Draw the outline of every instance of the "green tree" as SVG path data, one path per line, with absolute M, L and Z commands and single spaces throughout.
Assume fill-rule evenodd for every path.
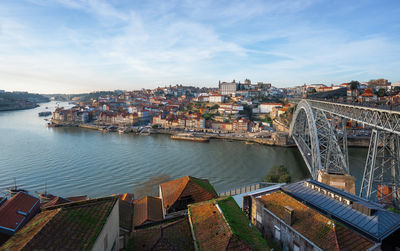
M 217 104 L 213 104 L 215 105 L 211 106 L 210 110 L 214 110 L 219 108 L 219 105 Z
M 380 88 L 377 93 L 378 98 L 379 97 L 383 97 L 385 94 L 385 89 L 381 88 Z
M 287 169 L 287 168 L 284 167 L 284 165 L 279 165 L 281 166 L 274 166 L 269 170 L 268 174 L 264 177 L 262 181 L 266 182 L 277 183 L 290 183 L 291 179 L 291 177 Z
M 359 89 L 360 85 L 361 84 L 357 81 L 352 80 L 349 84 L 351 92 L 353 103 L 354 101 L 354 91 Z

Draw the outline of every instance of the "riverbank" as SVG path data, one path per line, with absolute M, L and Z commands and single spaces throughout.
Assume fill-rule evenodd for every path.
M 4 107 L 0 106 L 0 112 L 7 111 L 13 111 L 24 110 L 33 109 L 39 107 L 38 103 L 33 105 L 21 106 L 8 106 Z
M 242 141 L 248 144 L 252 144 L 256 143 L 258 144 L 270 146 L 287 147 L 296 147 L 295 143 L 290 139 L 288 133 L 284 132 L 273 132 L 268 134 L 261 137 L 256 137 L 254 133 L 232 134 L 221 133 L 203 132 L 190 132 L 193 136 L 198 137 L 206 137 L 210 139 L 217 139 L 231 141 Z M 182 133 L 186 131 L 180 130 L 166 129 L 154 128 L 139 126 L 128 128 L 121 128 L 115 127 L 114 130 L 106 130 L 111 127 L 105 125 L 87 124 L 81 124 L 61 123 L 57 122 L 56 125 L 66 127 L 78 127 L 86 129 L 95 130 L 106 132 L 118 132 L 126 134 L 141 134 L 146 133 L 146 135 L 151 134 L 158 134 L 177 135 Z M 369 145 L 369 137 L 354 137 L 348 136 L 348 147 L 367 148 Z

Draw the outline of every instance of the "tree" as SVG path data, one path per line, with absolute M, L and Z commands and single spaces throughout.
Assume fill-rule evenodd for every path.
M 359 89 L 360 85 L 361 84 L 357 81 L 352 80 L 349 84 L 351 92 L 352 98 L 353 103 L 354 101 L 354 91 Z
M 284 166 L 285 165 L 282 165 L 278 166 L 274 166 L 269 170 L 268 174 L 264 177 L 262 181 L 266 182 L 277 183 L 290 183 L 291 179 L 291 177 L 288 171 Z
M 211 106 L 210 110 L 214 110 L 219 108 L 219 105 L 217 104 L 213 104 L 215 105 Z
M 400 86 L 395 86 L 393 90 L 393 94 L 398 94 L 400 91 Z
M 380 88 L 377 93 L 378 98 L 379 97 L 383 97 L 385 94 L 385 89 L 381 88 Z

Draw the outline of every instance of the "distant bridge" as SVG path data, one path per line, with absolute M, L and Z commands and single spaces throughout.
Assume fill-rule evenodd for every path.
M 315 100 L 304 99 L 300 100 L 293 100 L 297 105 L 290 128 L 290 134 L 298 147 L 313 178 L 317 179 L 319 170 L 333 174 L 349 174 L 348 152 L 347 145 L 347 133 L 346 126 L 349 119 L 363 124 L 372 128 L 371 138 L 360 191 L 360 196 L 365 198 L 372 199 L 388 204 L 391 203 L 399 207 L 400 198 L 399 194 L 400 182 L 399 178 L 400 166 L 400 150 L 399 146 L 400 124 L 400 112 L 390 110 Z

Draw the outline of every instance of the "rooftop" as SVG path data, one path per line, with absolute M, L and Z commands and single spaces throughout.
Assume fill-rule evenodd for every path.
M 150 221 L 153 222 L 159 221 L 163 219 L 162 207 L 160 198 L 158 198 L 150 196 L 146 196 L 146 197 L 134 202 L 133 226 L 138 226 Z
M 223 198 L 217 199 L 190 205 L 189 208 L 189 216 L 191 221 L 193 232 L 197 241 L 197 245 L 200 250 L 227 250 L 231 248 L 234 248 L 238 250 L 264 250 L 268 248 L 265 240 L 261 236 L 257 229 L 251 226 L 249 221 L 245 215 L 238 206 L 231 196 Z
M 298 200 L 312 207 L 325 215 L 329 215 L 336 220 L 343 224 L 347 227 L 353 229 L 374 240 L 379 242 L 395 231 L 400 228 L 400 216 L 384 209 L 382 205 L 372 202 L 319 182 L 312 180 L 306 180 L 290 184 L 282 187 L 282 190 Z M 306 182 L 310 184 L 308 187 Z M 310 186 L 313 185 L 314 189 Z
M 186 176 L 181 178 L 161 184 L 160 187 L 161 187 L 163 204 L 164 208 L 170 208 L 179 198 L 185 191 L 185 195 L 191 195 L 194 200 L 194 202 L 198 202 L 212 199 L 218 197 L 218 195 L 209 181 L 205 179 L 201 179 L 189 176 Z
M 2 229 L 7 232 L 11 231 L 14 232 L 19 229 L 22 225 L 25 219 L 35 208 L 39 209 L 39 205 L 40 201 L 39 199 L 35 197 L 23 192 L 19 192 L 10 199 L 3 204 L 0 208 L 0 230 Z
M 107 219 L 117 200 L 117 197 L 106 197 L 104 198 L 94 199 L 85 201 L 69 203 L 47 208 L 33 218 L 29 223 L 6 242 L 1 248 L 14 250 L 23 248 L 30 250 L 34 249 L 47 250 L 73 250 L 90 249 L 94 243 L 96 239 Z
M 333 221 L 314 210 L 304 205 L 288 195 L 280 191 L 278 191 L 273 193 L 261 196 L 260 200 L 264 203 L 265 208 L 281 219 L 285 220 L 285 206 L 288 206 L 294 209 L 295 215 L 294 223 L 290 226 L 293 228 L 319 247 L 323 249 L 331 249 L 338 246 L 336 239 L 335 230 L 333 225 Z
M 127 250 L 194 250 L 194 246 L 190 228 L 187 218 L 180 218 L 169 222 L 154 226 L 137 230 L 134 231 L 130 240 L 128 246 Z

